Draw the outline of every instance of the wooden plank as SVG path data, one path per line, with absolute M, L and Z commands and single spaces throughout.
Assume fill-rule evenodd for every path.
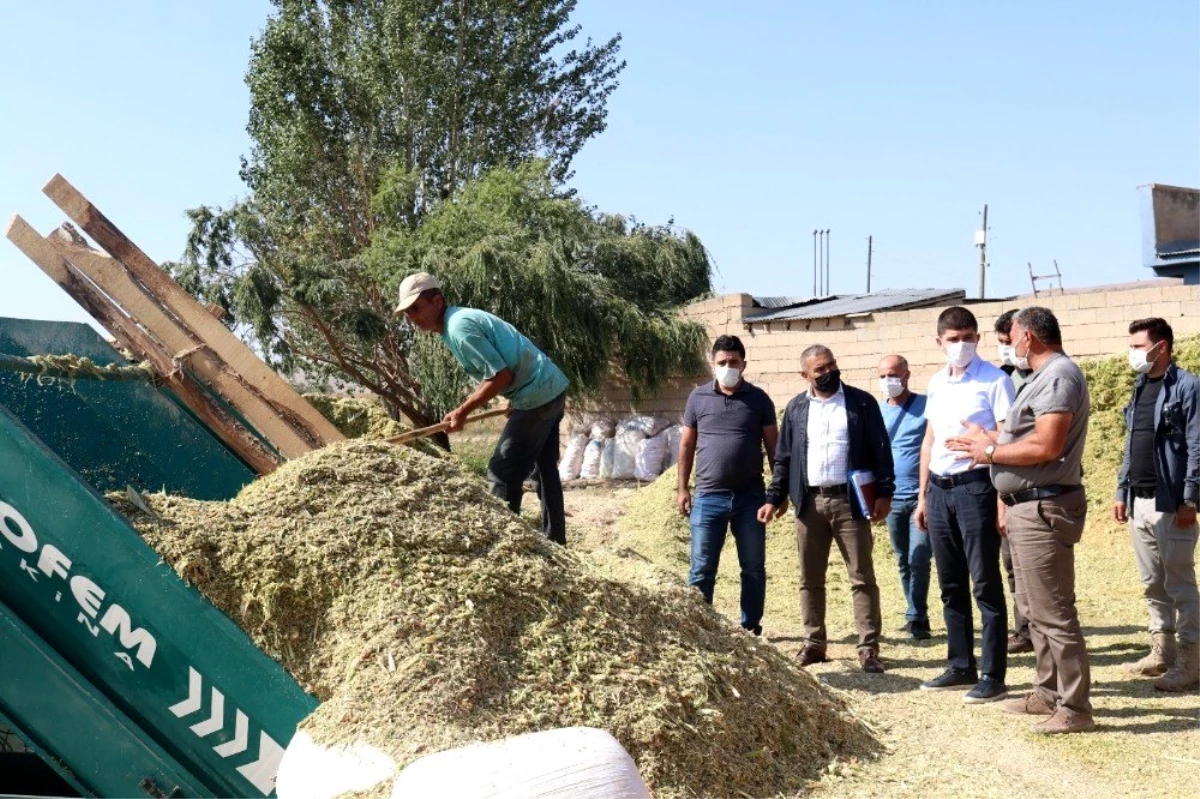
M 223 397 L 287 458 L 297 457 L 311 450 L 311 445 L 256 392 L 183 327 L 153 298 L 146 294 L 121 263 L 73 240 L 69 234 L 59 230 L 46 237 L 56 252 L 113 299 L 125 312 L 160 341 L 174 362 L 185 365 Z
M 315 447 L 343 439 L 343 435 L 284 380 L 155 263 L 61 175 L 55 175 L 42 191 L 106 251 L 127 267 L 135 278 L 188 329 L 217 356 L 261 393 L 263 397 L 291 421 L 298 424 Z
M 224 443 L 258 474 L 268 474 L 278 466 L 278 459 L 257 438 L 234 419 L 188 374 L 176 366 L 160 344 L 128 318 L 108 297 L 67 262 L 41 235 L 19 216 L 13 216 L 5 235 L 28 257 L 108 331 L 120 345 L 138 358 L 150 362 L 168 387 Z

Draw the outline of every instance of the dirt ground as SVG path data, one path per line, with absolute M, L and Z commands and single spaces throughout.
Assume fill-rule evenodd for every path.
M 853 621 L 844 569 L 835 550 L 831 560 L 828 589 L 831 662 L 810 667 L 822 682 L 844 696 L 884 746 L 884 754 L 874 762 L 832 763 L 828 774 L 809 789 L 813 797 L 1181 797 L 1194 795 L 1200 768 L 1200 699 L 1196 692 L 1175 696 L 1154 690 L 1149 680 L 1125 674 L 1121 666 L 1146 652 L 1145 611 L 1125 531 L 1094 510 L 1082 543 L 1077 547 L 1078 601 L 1091 655 L 1094 712 L 1100 729 L 1093 734 L 1045 737 L 1028 732 L 1029 719 L 1002 713 L 995 705 L 964 706 L 958 692 L 921 692 L 917 685 L 944 669 L 945 641 L 935 581 L 930 593 L 934 639 L 914 644 L 896 630 L 904 622 L 904 604 L 886 530 L 876 530 L 875 565 L 882 596 L 885 638 L 881 653 L 888 673 L 870 676 L 858 670 L 853 641 Z M 566 495 L 570 546 L 590 550 L 622 546 L 623 529 L 631 525 L 625 507 L 638 489 L 632 484 L 569 485 Z M 765 636 L 784 651 L 798 651 L 801 630 L 795 565 L 775 561 L 770 571 Z M 731 543 L 721 568 L 715 604 L 719 610 L 737 618 L 737 563 Z M 1008 683 L 1014 693 L 1028 690 L 1033 674 L 1032 654 L 1010 657 Z M 772 524 L 769 536 L 791 536 L 785 524 Z M 524 513 L 537 516 L 537 502 L 528 502 Z

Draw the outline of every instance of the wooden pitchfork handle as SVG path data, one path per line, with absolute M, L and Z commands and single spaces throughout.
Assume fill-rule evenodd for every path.
M 409 431 L 397 436 L 386 439 L 387 443 L 400 445 L 445 431 L 449 428 L 449 422 L 442 422 L 437 424 Z M 505 408 L 489 410 L 469 416 L 462 422 L 464 426 L 482 420 L 499 416 L 507 416 L 511 408 Z

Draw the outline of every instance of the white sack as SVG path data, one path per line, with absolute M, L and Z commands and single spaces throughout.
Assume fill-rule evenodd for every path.
M 645 434 L 637 430 L 623 430 L 618 432 L 615 438 L 614 456 L 612 479 L 631 479 L 635 477 L 637 446 L 639 442 L 645 439 Z
M 587 435 L 573 435 L 570 439 L 558 467 L 559 474 L 561 481 L 568 481 L 578 479 L 580 475 L 588 439 Z
M 599 477 L 600 461 L 603 446 L 601 442 L 597 440 L 590 440 L 586 445 L 583 456 L 579 475 L 580 479 L 595 479 Z
M 597 419 L 592 424 L 590 430 L 590 437 L 594 440 L 601 440 L 613 437 L 616 431 L 616 422 L 611 419 Z
M 639 431 L 649 438 L 655 435 L 670 426 L 670 421 L 664 418 L 641 415 L 630 417 L 622 421 L 618 427 L 618 432 L 625 430 L 634 430 Z
M 611 479 L 613 475 L 616 449 L 616 444 L 615 439 L 610 438 L 604 441 L 600 462 L 599 475 L 600 479 Z
M 601 730 L 582 727 L 573 727 L 521 735 L 498 741 L 439 752 L 419 759 L 404 769 L 395 780 L 391 799 L 426 799 L 431 796 L 452 799 L 650 799 L 650 794 L 631 757 L 611 735 Z
M 637 480 L 649 482 L 657 478 L 661 473 L 664 460 L 667 441 L 664 433 L 638 442 L 635 460 L 635 476 Z
M 680 425 L 673 425 L 659 435 L 666 437 L 666 449 L 664 455 L 663 472 L 675 465 L 678 461 L 679 448 L 682 429 Z
M 332 747 L 317 744 L 305 731 L 297 731 L 282 756 L 276 780 L 276 793 L 279 799 L 331 799 L 352 792 L 365 791 L 395 776 L 398 769 L 393 759 L 379 749 L 366 744 Z

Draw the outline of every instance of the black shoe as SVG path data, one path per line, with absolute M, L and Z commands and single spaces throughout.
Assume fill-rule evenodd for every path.
M 983 704 L 1004 699 L 1007 695 L 1007 688 L 1003 681 L 985 675 L 972 690 L 965 695 L 963 700 L 964 704 Z
M 961 671 L 953 668 L 949 668 L 937 677 L 921 684 L 919 689 L 930 691 L 945 690 L 975 686 L 978 681 L 978 675 L 973 671 Z
M 763 627 L 760 625 L 756 625 L 752 627 L 747 627 L 743 625 L 743 629 L 751 633 L 755 636 L 761 636 Z
M 906 621 L 906 623 L 896 630 L 898 632 L 907 633 L 911 634 L 912 630 L 913 622 L 911 621 Z
M 917 622 L 910 623 L 909 636 L 911 640 L 927 640 L 931 639 L 930 627 L 926 624 L 921 624 Z

